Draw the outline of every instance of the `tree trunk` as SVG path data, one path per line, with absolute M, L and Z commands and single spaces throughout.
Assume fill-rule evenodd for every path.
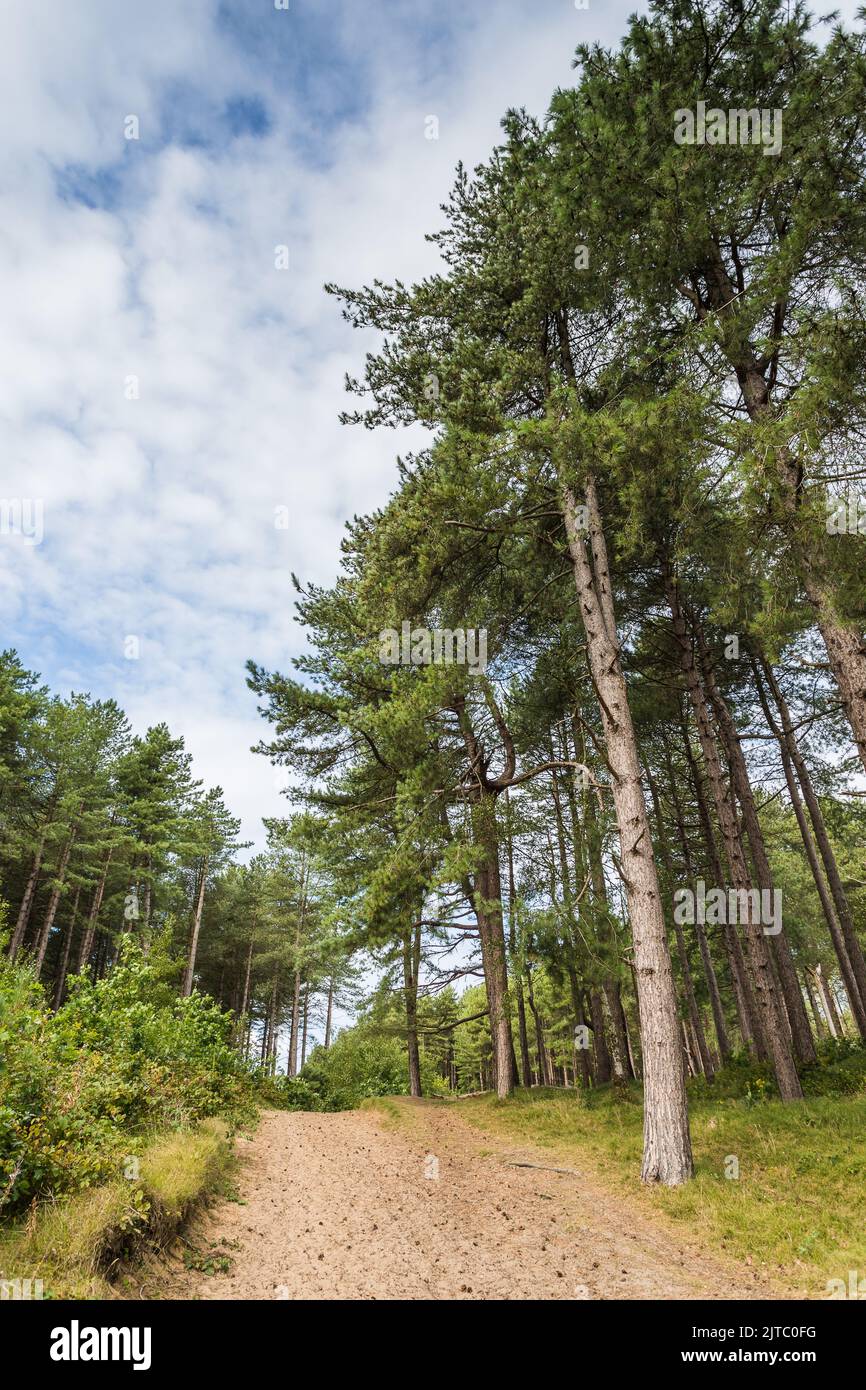
M 59 864 L 56 882 L 51 894 L 45 918 L 38 938 L 35 956 L 37 975 L 41 974 L 50 935 L 61 894 L 66 871 L 71 850 L 76 837 L 76 830 L 73 828 L 68 837 Z
M 807 598 L 824 641 L 830 663 L 864 768 L 866 770 L 866 652 L 861 636 L 838 617 L 837 588 L 829 574 L 821 545 L 803 525 L 800 512 L 803 495 L 801 465 L 789 448 L 781 444 L 773 450 L 773 474 L 781 502 L 781 523 Z M 708 271 L 710 301 L 726 331 L 721 342 L 738 382 L 749 419 L 759 424 L 774 414 L 770 382 L 738 322 L 737 295 L 720 255 L 716 250 Z
M 731 923 L 726 923 L 722 929 L 722 940 L 726 950 L 733 989 L 739 1029 L 744 1046 L 760 1060 L 768 1060 L 769 1053 L 763 1038 L 760 1021 L 739 938 Z M 681 710 L 683 742 L 690 771 L 709 862 L 711 882 L 714 887 L 723 887 L 724 877 L 713 830 L 701 775 L 692 749 L 687 725 Z
M 113 853 L 113 845 L 107 852 L 99 882 L 95 890 L 87 921 L 80 945 L 77 963 L 77 973 L 82 973 L 86 967 L 92 950 L 98 917 L 102 904 L 107 877 Z
M 820 963 L 814 969 L 814 976 L 817 982 L 828 1020 L 832 1037 L 839 1038 L 844 1036 L 844 1031 L 833 994 Z
M 305 986 L 304 993 L 303 1016 L 303 1025 L 301 1049 L 301 1071 L 305 1065 L 307 1049 L 309 1005 L 310 999 L 310 985 L 308 980 Z
M 419 923 L 403 933 L 402 943 L 404 995 L 407 1035 L 409 1090 L 411 1096 L 418 1097 L 422 1095 L 418 1033 L 417 1002 L 420 964 L 422 927 Z
M 55 1012 L 60 1008 L 63 999 L 70 955 L 75 928 L 81 889 L 79 885 L 76 890 L 75 896 L 69 920 L 65 930 L 62 955 L 57 968 L 53 1001 L 53 1008 Z
M 705 1076 L 711 1082 L 714 1077 L 714 1070 L 700 1015 L 682 926 L 674 920 L 674 930 L 687 1009 L 692 1032 Z M 657 787 L 648 766 L 646 774 L 656 819 L 658 842 L 662 864 L 665 869 L 671 891 L 675 883 L 675 874 Z
M 548 1058 L 545 1046 L 543 1028 L 535 1000 L 531 973 L 527 973 L 528 987 L 528 999 L 535 1026 L 539 1084 L 546 1086 L 550 1085 Z
M 860 1011 L 866 1020 L 866 961 L 853 922 L 847 897 L 817 797 L 796 737 L 787 703 L 770 664 L 763 660 L 763 670 L 779 711 L 785 746 L 796 771 L 814 830 L 815 838 L 827 878 L 846 950 L 861 1006 Z M 845 982 L 850 1001 L 852 990 L 846 978 Z
M 208 857 L 204 856 L 201 862 L 200 867 L 193 921 L 182 988 L 182 997 L 188 997 L 192 993 L 198 945 L 202 915 L 207 873 Z
M 474 897 L 490 1016 L 493 1074 L 498 1097 L 504 1099 L 511 1094 L 515 1083 L 506 951 L 502 913 L 498 839 L 496 825 L 495 796 L 481 790 L 472 802 L 471 811 L 474 842 L 484 850 L 484 861 L 476 872 L 474 884 Z
M 774 886 L 763 835 L 739 735 L 727 705 L 717 686 L 702 630 L 698 625 L 696 630 L 705 686 L 727 756 L 751 851 L 759 888 L 772 894 Z M 817 1057 L 793 957 L 787 935 L 783 927 L 771 939 L 783 997 L 796 1054 L 804 1063 L 815 1063 Z
M 790 801 L 797 821 L 807 858 L 840 968 L 854 1019 L 862 1038 L 866 1038 L 866 1010 L 841 928 L 837 918 L 832 897 L 823 873 L 798 789 L 788 738 L 784 729 L 780 731 L 773 720 L 757 663 L 752 662 L 759 697 L 769 726 L 777 738 Z M 823 820 L 818 807 L 818 816 L 823 829 Z M 835 869 L 835 860 L 830 849 L 830 854 Z M 840 882 L 839 886 L 844 900 L 844 891 Z M 855 928 L 850 923 L 852 935 Z
M 692 647 L 687 632 L 676 583 L 669 571 L 665 571 L 665 585 L 673 623 L 673 632 L 680 654 L 681 664 L 695 714 L 701 746 L 735 890 L 748 892 L 752 888 L 729 788 L 724 779 L 703 691 L 699 680 Z M 801 1099 L 803 1094 L 787 1034 L 787 1019 L 777 993 L 768 949 L 760 920 L 753 922 L 749 912 L 744 934 L 745 947 L 751 973 L 751 982 L 764 1036 L 770 1051 L 781 1099 Z
M 586 479 L 586 501 L 590 526 L 589 550 L 579 524 L 576 499 L 568 483 L 561 486 L 562 509 L 587 647 L 588 661 L 601 716 L 620 843 L 621 871 L 625 885 L 632 938 L 641 1025 L 644 1080 L 644 1140 L 642 1180 L 678 1185 L 693 1175 L 683 1052 L 673 977 L 649 825 L 641 782 L 639 756 L 621 663 L 606 550 L 594 478 Z
M 522 1085 L 527 1088 L 531 1088 L 532 1078 L 528 1041 L 525 1003 L 523 991 L 523 969 L 517 950 L 516 929 L 516 890 L 514 868 L 513 842 L 509 791 L 507 787 L 505 791 L 509 905 L 508 912 L 508 946 L 514 983 L 518 1021 Z
M 42 832 L 39 843 L 27 881 L 13 932 L 8 949 L 9 958 L 14 961 L 23 943 L 31 912 L 42 864 L 47 830 L 47 826 Z
M 329 981 L 329 985 L 327 998 L 326 1019 L 324 1041 L 324 1049 L 326 1050 L 330 1047 L 332 1026 L 333 1005 L 334 991 L 334 981 L 332 976 Z
M 704 974 L 706 981 L 721 1063 L 727 1062 L 732 1052 L 723 1010 L 717 976 L 710 951 L 704 924 L 696 921 L 695 928 Z M 669 751 L 665 752 L 669 788 L 674 808 L 676 828 L 687 876 L 690 882 L 695 882 L 695 876 L 689 841 L 685 825 L 683 809 L 678 790 Z
M 826 1038 L 829 1031 L 823 1015 L 822 1015 L 815 992 L 812 985 L 808 967 L 803 971 L 803 981 L 815 1022 L 817 1035 L 821 1039 Z

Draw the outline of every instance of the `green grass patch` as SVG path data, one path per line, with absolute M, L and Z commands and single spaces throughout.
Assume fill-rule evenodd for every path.
M 111 1279 L 122 1261 L 167 1244 L 198 1204 L 229 1187 L 235 1162 L 227 1124 L 217 1119 L 207 1119 L 196 1128 L 159 1137 L 142 1147 L 140 1156 L 130 1155 L 124 1160 L 122 1172 L 97 1187 L 60 1200 L 48 1199 L 33 1204 L 26 1216 L 0 1233 L 0 1279 L 42 1280 L 44 1298 L 111 1298 Z
M 696 1174 L 694 1181 L 678 1189 L 643 1186 L 639 1178 L 642 1143 L 642 1098 L 639 1086 L 605 1086 L 589 1092 L 550 1090 L 520 1091 L 503 1103 L 490 1096 L 460 1101 L 459 1113 L 478 1126 L 564 1153 L 583 1152 L 593 1159 L 604 1179 L 654 1209 L 713 1248 L 760 1267 L 791 1290 L 814 1296 L 825 1295 L 828 1278 L 847 1278 L 849 1269 L 866 1270 L 866 1095 L 812 1095 L 797 1104 L 756 1097 L 750 1081 L 748 1095 L 724 1095 L 731 1084 L 721 1077 L 717 1096 L 704 1086 L 689 1101 Z

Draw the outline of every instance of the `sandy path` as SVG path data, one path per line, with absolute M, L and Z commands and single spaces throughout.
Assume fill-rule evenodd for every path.
M 253 1139 L 240 1142 L 244 1160 L 238 1184 L 245 1203 L 223 1202 L 202 1217 L 187 1237 L 197 1248 L 230 1253 L 234 1263 L 229 1273 L 209 1274 L 185 1269 L 177 1259 L 161 1271 L 159 1297 L 201 1299 L 535 1299 L 744 1298 L 773 1295 L 751 1270 L 715 1259 L 649 1220 L 624 1198 L 613 1196 L 587 1171 L 560 1173 L 508 1165 L 517 1161 L 559 1166 L 557 1158 L 482 1132 L 461 1119 L 457 1105 L 400 1102 L 406 1119 L 398 1125 L 376 1110 L 327 1114 L 266 1112 Z

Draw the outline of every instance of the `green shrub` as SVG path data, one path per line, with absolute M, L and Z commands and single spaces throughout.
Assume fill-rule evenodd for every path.
M 186 1129 L 207 1116 L 226 1114 L 239 1119 L 253 1115 L 254 1082 L 231 1042 L 232 1018 L 205 995 L 179 998 L 170 983 L 171 965 L 166 942 L 156 941 L 147 955 L 132 937 L 125 938 L 118 963 L 108 977 L 95 984 L 84 976 L 72 978 L 69 1001 L 52 1016 L 29 964 L 0 958 L 0 1204 L 4 1217 L 40 1195 L 83 1190 L 117 1174 L 134 1138 L 163 1129 Z

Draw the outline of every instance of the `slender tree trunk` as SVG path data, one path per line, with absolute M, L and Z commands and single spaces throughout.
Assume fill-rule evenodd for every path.
M 289 1076 L 296 1076 L 298 1069 L 298 1050 L 300 1030 L 301 1002 L 301 989 L 302 983 L 300 970 L 296 969 L 294 973 L 291 1022 L 290 1027 L 290 1037 L 287 1070 Z
M 727 705 L 718 688 L 701 627 L 695 624 L 705 685 L 727 755 L 751 850 L 759 888 L 773 895 L 774 885 L 763 835 L 739 735 Z M 817 1057 L 796 969 L 787 934 L 783 928 L 770 938 L 795 1051 L 799 1059 L 806 1063 L 816 1063 Z
M 208 859 L 206 854 L 201 860 L 192 928 L 189 943 L 186 967 L 183 980 L 182 991 L 182 996 L 187 997 L 191 995 L 193 986 L 206 883 Z
M 680 654 L 681 664 L 694 709 L 702 749 L 735 890 L 749 892 L 752 887 L 729 788 L 724 779 L 703 691 L 698 677 L 692 645 L 689 639 L 676 584 L 670 572 L 665 573 L 666 591 L 673 621 L 673 632 Z M 771 1054 L 778 1087 L 782 1099 L 801 1099 L 803 1094 L 787 1034 L 787 1021 L 781 1000 L 778 995 L 761 921 L 745 923 L 744 941 L 751 974 L 751 982 L 764 1036 Z
M 619 983 L 611 972 L 613 964 L 612 956 L 615 948 L 603 867 L 601 834 L 594 799 L 590 795 L 585 802 L 586 839 L 593 898 L 598 914 L 600 943 L 606 957 L 606 971 L 602 984 L 604 998 L 610 1023 L 610 1059 L 614 1076 L 624 1080 L 628 1070 L 628 1051 L 625 1037 Z
M 732 1051 L 727 1031 L 716 972 L 714 967 L 704 924 L 696 921 L 695 930 L 708 991 L 721 1062 L 723 1065 L 730 1057 Z M 690 882 L 696 881 L 688 836 L 686 831 L 682 804 L 678 792 L 669 750 L 665 752 L 669 788 L 673 805 L 678 838 L 687 876 Z
M 710 1082 L 714 1079 L 714 1071 L 701 1020 L 682 925 L 674 921 L 674 930 L 687 1009 L 693 1035 L 704 1073 Z M 657 785 L 647 765 L 646 776 L 656 817 L 657 837 L 662 864 L 666 872 L 669 884 L 672 890 L 676 880 Z
M 778 729 L 772 716 L 757 663 L 752 662 L 758 693 L 768 724 L 778 740 L 788 792 L 829 932 L 839 964 L 854 1019 L 862 1038 L 866 1038 L 866 1010 L 843 933 L 838 920 L 828 883 L 824 876 L 799 792 L 790 750 L 790 742 L 784 730 Z M 839 887 L 844 899 L 844 890 L 839 882 Z M 849 928 L 854 935 L 853 922 Z
M 418 1031 L 417 1003 L 421 949 L 422 927 L 419 923 L 410 928 L 403 934 L 402 943 L 404 995 L 407 1035 L 409 1090 L 411 1096 L 418 1097 L 422 1096 Z
M 765 659 L 761 665 L 779 711 L 785 747 L 797 774 L 812 824 L 816 841 L 837 915 L 861 1007 L 859 1011 L 866 1019 L 866 961 L 853 922 L 847 896 L 812 781 L 798 744 L 787 703 L 770 664 Z M 846 991 L 851 999 L 852 988 L 846 979 Z
M 583 1030 L 586 1026 L 582 1001 L 580 995 L 576 974 L 573 968 L 568 969 L 573 1015 L 577 1025 Z M 583 1086 L 588 1089 L 592 1083 L 592 1074 L 590 1065 L 588 1048 L 584 1044 L 583 1032 L 581 1035 L 581 1045 L 575 1048 L 576 1059 L 580 1066 Z
M 301 1071 L 305 1065 L 307 1049 L 309 1005 L 310 999 L 310 985 L 308 980 L 305 986 L 304 992 L 303 1015 L 303 1025 L 301 1049 Z
M 815 1022 L 818 1038 L 822 1039 L 828 1036 L 828 1028 L 820 1009 L 816 995 L 812 985 L 808 967 L 803 972 L 804 985 Z
M 60 1008 L 63 999 L 70 955 L 75 929 L 81 889 L 79 885 L 76 889 L 75 895 L 69 920 L 64 930 L 64 940 L 62 954 L 57 968 L 53 1001 L 53 1008 L 55 1012 Z
M 844 1037 L 844 1031 L 833 994 L 820 962 L 814 969 L 814 976 L 817 982 L 830 1027 L 831 1035 L 835 1038 Z
M 644 1082 L 644 1141 L 642 1180 L 677 1185 L 691 1178 L 693 1169 L 683 1054 L 673 976 L 647 813 L 642 790 L 638 750 L 621 663 L 606 550 L 594 478 L 586 479 L 586 502 L 589 518 L 589 548 L 579 523 L 576 499 L 568 483 L 561 486 L 562 509 L 586 641 L 589 666 L 600 710 L 620 842 L 621 873 L 625 884 L 632 938 L 642 1035 Z
M 475 874 L 474 897 L 490 1016 L 493 1074 L 498 1097 L 503 1099 L 510 1095 L 515 1083 L 506 949 L 502 913 L 498 839 L 496 825 L 495 796 L 481 790 L 472 803 L 471 810 L 474 842 L 484 850 L 484 861 Z
M 761 1024 L 740 942 L 734 927 L 726 922 L 722 929 L 722 939 L 728 959 L 739 1029 L 744 1046 L 760 1060 L 768 1060 L 769 1053 L 761 1031 Z M 714 887 L 724 887 L 724 878 L 708 807 L 702 777 L 693 752 L 685 719 L 681 712 L 683 743 L 690 771 L 709 862 L 711 880 Z
M 514 869 L 513 840 L 509 791 L 507 787 L 505 791 L 509 907 L 508 912 L 508 946 L 512 969 L 517 1010 L 522 1083 L 525 1088 L 531 1088 L 532 1078 L 528 1040 L 525 1002 L 523 991 L 523 966 L 517 950 L 516 889 Z
M 326 1019 L 324 1041 L 324 1049 L 328 1051 L 331 1041 L 334 990 L 334 980 L 332 976 L 329 981 L 329 985 L 327 998 Z
M 549 1072 L 549 1066 L 542 1024 L 535 1000 L 531 974 L 527 974 L 528 985 L 528 999 L 535 1026 L 539 1081 L 541 1085 L 547 1086 L 551 1084 Z
M 600 1085 L 610 1083 L 613 1073 L 612 1060 L 607 1040 L 605 1011 L 601 994 L 598 990 L 590 990 L 589 997 L 593 1036 L 594 1066 L 596 1083 Z
M 77 970 L 80 975 L 85 969 L 91 954 L 99 913 L 101 909 L 107 877 L 113 853 L 113 845 L 107 851 L 98 885 L 95 890 L 87 920 L 80 944 L 77 963 Z
M 830 663 L 863 765 L 866 770 L 866 650 L 860 633 L 839 619 L 838 589 L 828 568 L 823 546 L 803 524 L 800 512 L 803 495 L 801 465 L 791 448 L 780 444 L 772 450 L 772 468 L 781 506 L 780 522 L 806 595 L 826 647 Z M 758 424 L 773 417 L 775 409 L 771 393 L 771 382 L 737 320 L 738 296 L 717 250 L 708 271 L 709 301 L 725 331 L 722 341 L 729 363 L 735 372 L 749 419 Z
M 41 974 L 51 931 L 61 895 L 67 867 L 72 847 L 76 837 L 76 830 L 73 828 L 68 837 L 62 854 L 54 887 L 52 891 L 45 917 L 37 942 L 35 957 L 37 975 Z
M 27 881 L 15 925 L 9 945 L 8 954 L 11 960 L 15 959 L 23 943 L 30 917 L 43 859 L 47 830 L 47 825 L 42 832 L 39 843 Z
M 253 941 L 251 936 L 248 946 L 246 957 L 244 977 L 239 1015 L 242 1018 L 246 1015 L 249 1003 L 250 990 L 251 970 L 253 954 Z

